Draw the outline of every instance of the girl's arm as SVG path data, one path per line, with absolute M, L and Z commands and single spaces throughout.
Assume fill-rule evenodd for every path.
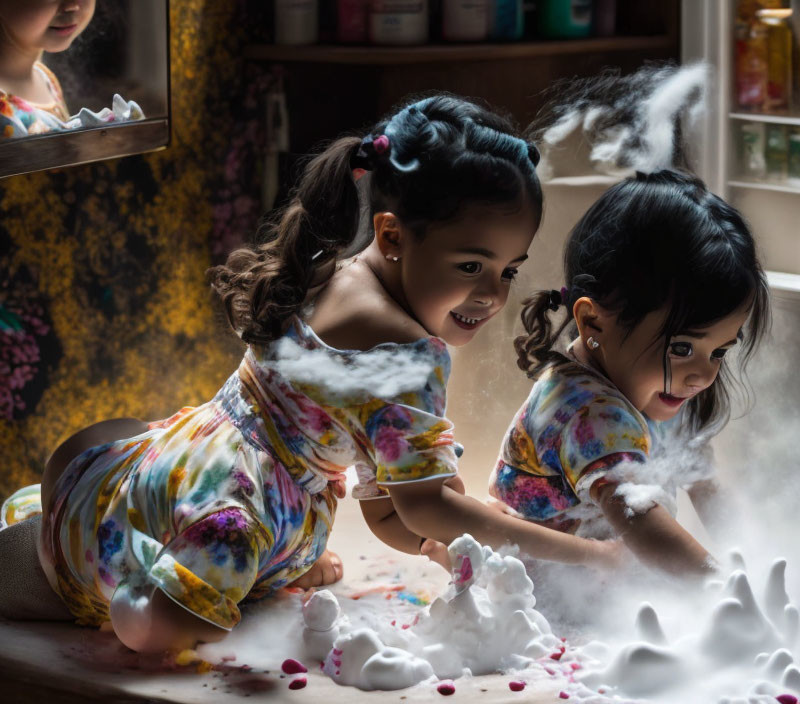
M 469 533 L 477 540 L 496 549 L 507 543 L 517 544 L 524 553 L 536 558 L 576 564 L 584 564 L 610 567 L 619 563 L 619 551 L 613 541 L 594 541 L 563 533 L 501 513 L 477 500 L 453 490 L 441 480 L 432 479 L 426 481 L 391 484 L 387 486 L 396 514 L 408 532 L 447 544 L 464 533 Z
M 123 581 L 117 588 L 110 603 L 111 622 L 115 633 L 122 643 L 134 651 L 146 653 L 162 652 L 171 649 L 194 648 L 198 641 L 215 642 L 224 638 L 229 632 L 196 616 L 172 600 L 151 583 L 136 588 Z
M 421 543 L 426 538 L 413 532 L 407 528 L 397 513 L 391 498 L 387 497 L 383 499 L 364 500 L 360 502 L 363 516 L 374 535 L 387 545 L 402 552 L 415 555 L 420 554 Z M 465 494 L 465 487 L 463 481 L 459 476 L 455 475 L 444 480 L 443 485 L 461 494 Z
M 682 576 L 689 575 L 704 576 L 713 574 L 716 568 L 715 560 L 662 506 L 657 505 L 643 514 L 628 515 L 628 506 L 621 497 L 615 495 L 617 484 L 613 482 L 592 485 L 591 497 L 602 510 L 606 518 L 631 551 L 644 562 L 670 573 Z

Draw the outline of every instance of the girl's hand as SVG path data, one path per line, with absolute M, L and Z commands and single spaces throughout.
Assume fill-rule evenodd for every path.
M 425 539 L 420 546 L 420 554 L 426 556 L 432 561 L 442 566 L 448 573 L 452 571 L 452 567 L 447 546 L 443 543 L 432 539 Z

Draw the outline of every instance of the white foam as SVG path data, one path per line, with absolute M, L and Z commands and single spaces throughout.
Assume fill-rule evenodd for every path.
M 503 557 L 488 548 L 482 547 L 468 534 L 450 544 L 449 551 L 454 567 L 452 584 L 445 595 L 434 600 L 411 628 L 353 629 L 338 620 L 335 626 L 341 630 L 325 660 L 324 671 L 339 683 L 365 689 L 400 689 L 435 676 L 440 679 L 455 679 L 467 674 L 479 675 L 530 665 L 534 659 L 553 652 L 560 644 L 544 618 L 534 607 L 533 584 L 520 561 L 512 556 Z M 315 623 L 306 616 L 306 631 Z

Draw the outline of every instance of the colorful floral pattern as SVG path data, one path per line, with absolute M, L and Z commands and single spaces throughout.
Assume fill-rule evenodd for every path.
M 306 324 L 296 318 L 285 337 L 264 348 L 249 347 L 239 368 L 209 403 L 184 409 L 162 421 L 152 423 L 144 434 L 88 450 L 71 462 L 57 484 L 52 505 L 43 508 L 43 553 L 57 579 L 57 590 L 80 623 L 98 624 L 108 618 L 108 603 L 118 587 L 148 580 L 199 617 L 229 629 L 239 620 L 238 602 L 247 596 L 259 598 L 298 578 L 317 560 L 325 548 L 338 500 L 345 495 L 344 469 L 359 462 L 361 482 L 353 492 L 362 499 L 384 495 L 386 484 L 455 474 L 452 425 L 441 416 L 450 358 L 442 341 L 432 337 L 407 345 L 381 345 L 367 352 L 338 351 L 325 345 Z M 375 398 L 365 389 L 350 387 L 346 398 L 327 387 L 299 381 L 278 373 L 283 350 L 308 354 L 320 349 L 334 363 L 352 367 L 366 363 L 375 353 L 413 356 L 417 365 L 427 365 L 428 375 L 421 389 L 404 389 L 393 398 Z M 7 524 L 23 511 L 30 516 L 31 488 L 19 492 L 4 504 Z
M 58 79 L 43 63 L 37 61 L 35 68 L 45 80 L 49 91 L 53 99 L 50 104 L 34 104 L 19 97 L 0 90 L 0 139 L 21 137 L 39 134 L 62 129 L 62 122 L 69 120 L 69 114 Z
M 505 436 L 498 461 L 490 479 L 490 494 L 522 517 L 575 531 L 580 523 L 571 514 L 580 504 L 589 502 L 588 488 L 622 461 L 644 462 L 650 454 L 654 431 L 660 437 L 659 425 L 645 418 L 607 379 L 576 363 L 569 362 L 549 367 L 535 383 L 528 398 L 516 416 Z

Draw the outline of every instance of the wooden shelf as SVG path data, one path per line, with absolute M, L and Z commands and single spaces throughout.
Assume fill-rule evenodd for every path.
M 761 190 L 776 192 L 796 194 L 800 194 L 800 183 L 784 182 L 756 182 L 732 180 L 727 183 L 728 185 L 735 188 Z
M 751 122 L 760 122 L 777 124 L 794 125 L 800 126 L 800 115 L 781 115 L 771 114 L 749 113 L 730 113 L 729 116 L 731 119 Z
M 247 58 L 260 61 L 373 65 L 395 65 L 458 62 L 478 62 L 545 57 L 570 54 L 639 51 L 672 48 L 675 39 L 668 34 L 649 36 L 610 37 L 568 40 L 543 40 L 538 42 L 459 44 L 442 44 L 402 47 L 326 45 L 291 46 L 268 44 L 249 45 L 245 51 Z

